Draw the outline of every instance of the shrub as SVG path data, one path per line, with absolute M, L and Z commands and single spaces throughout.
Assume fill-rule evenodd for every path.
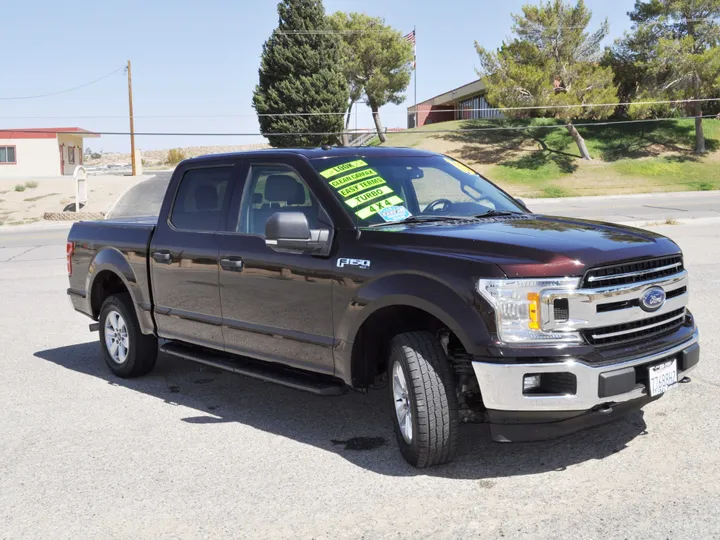
M 15 184 L 14 190 L 17 192 L 21 192 L 25 191 L 26 187 L 25 186 L 21 184 L 17 184 L 16 186 Z
M 37 188 L 38 186 L 38 182 L 34 181 L 26 181 L 25 183 L 25 187 L 32 189 Z
M 168 154 L 166 162 L 168 164 L 175 165 L 186 159 L 186 156 L 183 150 L 179 148 L 168 150 Z
M 102 155 L 98 153 L 91 153 L 90 155 L 91 159 L 95 160 L 100 159 L 101 159 Z

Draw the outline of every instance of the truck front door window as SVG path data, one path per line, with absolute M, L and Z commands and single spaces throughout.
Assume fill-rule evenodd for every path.
M 265 237 L 265 226 L 268 219 L 275 213 L 288 212 L 302 212 L 306 217 L 311 229 L 324 228 L 318 223 L 319 204 L 297 172 L 285 165 L 275 164 L 271 165 L 255 165 L 251 167 L 248 181 L 236 231 Z

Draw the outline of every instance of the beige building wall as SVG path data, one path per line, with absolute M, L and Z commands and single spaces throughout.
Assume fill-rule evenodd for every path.
M 82 165 L 83 153 L 84 153 L 83 138 L 78 136 L 66 134 L 59 134 L 57 142 L 63 153 L 64 167 L 63 174 L 72 176 L 77 166 Z
M 48 138 L 44 139 L 0 139 L 0 146 L 14 146 L 17 164 L 0 164 L 0 178 L 16 178 L 20 179 L 31 177 L 57 177 L 60 173 L 60 160 L 57 138 Z

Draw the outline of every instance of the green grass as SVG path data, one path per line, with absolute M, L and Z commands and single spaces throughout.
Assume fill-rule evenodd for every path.
M 21 184 L 17 184 L 16 186 L 15 184 L 14 190 L 17 192 L 22 192 L 26 190 L 26 186 L 25 186 Z
M 26 188 L 30 188 L 33 189 L 38 187 L 38 182 L 34 181 L 26 181 L 24 185 L 25 185 Z
M 565 196 L 593 192 L 603 193 L 603 183 L 613 192 L 621 193 L 664 190 L 720 190 L 720 161 L 711 157 L 720 147 L 720 120 L 707 119 L 703 123 L 708 154 L 701 156 L 694 154 L 695 134 L 694 119 L 687 119 L 633 124 L 597 125 L 593 122 L 581 122 L 589 125 L 578 128 L 594 161 L 588 162 L 581 159 L 575 143 L 561 122 L 553 119 L 527 119 L 523 120 L 476 120 L 445 122 L 397 133 L 389 133 L 385 146 L 423 147 L 432 151 L 435 147 L 469 163 L 506 187 L 537 196 Z

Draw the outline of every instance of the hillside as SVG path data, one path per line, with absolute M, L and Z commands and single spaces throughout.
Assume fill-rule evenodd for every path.
M 232 152 L 252 150 L 269 147 L 265 144 L 255 144 L 253 145 L 204 146 L 197 146 L 180 148 L 186 158 L 195 157 L 202 155 Z M 124 166 L 128 166 L 131 161 L 129 153 L 104 153 L 97 159 L 93 159 L 85 155 L 84 163 L 88 166 L 106 166 L 111 165 Z M 141 148 L 140 152 L 144 167 L 152 168 L 159 167 L 165 167 L 169 149 L 157 150 L 142 150 Z
M 565 129 L 552 119 L 494 121 L 474 120 L 439 123 L 397 133 L 388 133 L 387 146 L 405 146 L 445 153 L 462 160 L 516 196 L 553 197 L 671 191 L 711 190 L 720 189 L 720 120 L 704 120 L 704 127 L 709 153 L 701 157 L 694 154 L 694 121 L 685 119 L 649 123 L 587 126 L 579 128 L 594 159 L 591 163 L 581 160 L 576 146 Z M 517 130 L 511 128 L 533 126 L 534 129 Z

